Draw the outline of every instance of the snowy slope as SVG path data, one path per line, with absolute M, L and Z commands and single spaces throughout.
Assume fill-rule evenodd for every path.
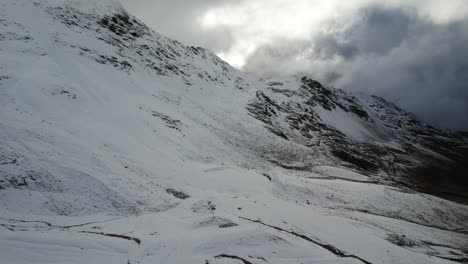
M 467 260 L 468 207 L 420 192 L 410 172 L 429 163 L 457 161 L 460 157 L 459 147 L 467 144 L 463 134 L 435 129 L 417 121 L 413 116 L 378 97 L 351 94 L 322 85 L 308 77 L 296 76 L 279 80 L 263 80 L 235 69 L 206 49 L 187 46 L 159 35 L 123 9 L 118 3 L 105 0 L 59 1 L 4 0 L 0 4 L 0 256 L 5 263 L 426 263 L 449 263 Z

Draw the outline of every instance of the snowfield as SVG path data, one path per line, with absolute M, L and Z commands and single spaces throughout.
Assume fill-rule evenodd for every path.
M 353 95 L 319 85 L 304 77 L 295 76 L 282 80 L 264 80 L 233 68 L 208 50 L 187 46 L 161 36 L 124 11 L 117 2 L 97 0 L 2 0 L 0 4 L 0 263 L 198 263 L 202 264 L 231 263 L 255 264 L 264 263 L 464 263 L 468 262 L 468 207 L 418 191 L 403 180 L 407 168 L 431 160 L 449 160 L 450 147 L 433 147 L 426 137 L 410 133 L 418 129 L 437 134 L 438 142 L 468 145 L 467 140 L 454 132 L 439 131 L 414 121 L 408 114 L 373 97 Z

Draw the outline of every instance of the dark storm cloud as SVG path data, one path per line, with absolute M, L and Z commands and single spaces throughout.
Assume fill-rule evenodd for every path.
M 374 53 L 377 54 L 385 54 L 395 47 L 399 46 L 408 36 L 413 21 L 411 17 L 406 14 L 400 9 L 393 9 L 385 10 L 375 6 L 363 9 L 359 15 L 360 19 L 350 28 L 339 34 L 335 34 L 325 33 L 318 36 L 313 39 L 314 51 L 314 55 L 319 56 L 323 59 L 330 58 L 336 55 L 340 56 L 346 59 L 352 59 L 354 56 Z
M 419 116 L 423 120 L 442 127 L 468 131 L 468 20 L 444 24 L 435 24 L 418 16 L 414 10 L 390 9 L 372 5 L 359 11 L 358 18 L 353 24 L 338 32 L 322 33 L 312 38 L 307 42 L 286 43 L 279 41 L 262 46 L 248 58 L 245 69 L 267 75 L 298 72 L 310 74 L 323 81 L 344 89 L 367 92 L 382 96 L 396 103 Z
M 349 43 L 344 43 L 337 40 L 335 36 L 327 35 L 323 35 L 314 40 L 314 48 L 315 56 L 319 56 L 322 60 L 323 59 L 331 58 L 336 55 L 343 57 L 347 59 L 352 59 L 358 52 L 358 47 Z

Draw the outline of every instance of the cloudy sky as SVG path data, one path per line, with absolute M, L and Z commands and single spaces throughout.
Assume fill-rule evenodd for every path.
M 345 90 L 366 92 L 382 96 L 419 116 L 423 120 L 441 127 L 468 131 L 468 0 L 462 0 L 241 0 L 121 0 L 126 7 L 158 32 L 187 44 L 206 47 L 237 68 L 264 76 L 297 74 L 306 73 L 323 82 Z

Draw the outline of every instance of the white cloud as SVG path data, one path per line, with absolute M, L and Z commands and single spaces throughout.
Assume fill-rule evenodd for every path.
M 245 64 L 247 58 L 258 48 L 279 39 L 292 40 L 311 40 L 318 33 L 331 30 L 340 30 L 340 28 L 334 28 L 329 24 L 335 20 L 340 20 L 344 17 L 349 20 L 348 24 L 353 22 L 353 15 L 365 6 L 374 5 L 382 5 L 392 9 L 397 7 L 417 10 L 418 14 L 435 23 L 441 24 L 463 19 L 468 15 L 468 1 L 464 0 L 391 0 L 387 1 L 369 0 L 297 0 L 293 1 L 287 0 L 251 0 L 232 3 L 207 9 L 198 19 L 203 30 L 211 30 L 221 26 L 232 33 L 233 41 L 228 49 L 219 52 L 220 56 L 235 66 L 242 68 Z

